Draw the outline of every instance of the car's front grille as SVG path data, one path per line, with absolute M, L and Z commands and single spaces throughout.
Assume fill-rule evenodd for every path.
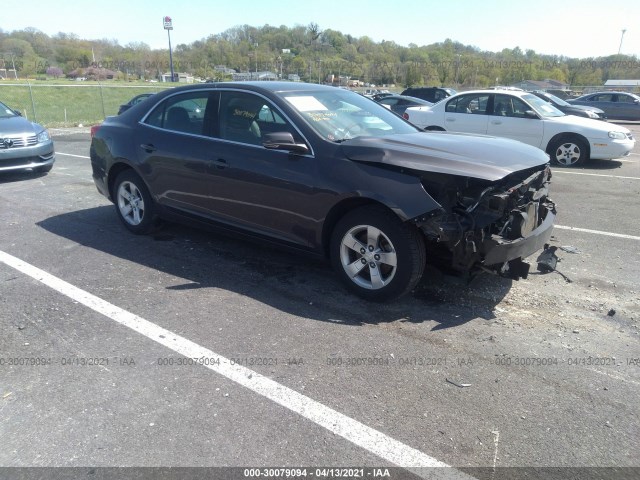
M 0 137 L 0 149 L 5 148 L 16 148 L 37 145 L 37 137 L 34 135 L 30 136 L 10 137 Z

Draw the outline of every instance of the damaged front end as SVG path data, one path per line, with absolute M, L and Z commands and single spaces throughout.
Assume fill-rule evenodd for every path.
M 551 174 L 550 167 L 546 165 L 515 172 L 497 181 L 490 181 L 466 177 L 449 177 L 445 180 L 440 174 L 425 174 L 421 176 L 424 188 L 443 207 L 413 220 L 429 241 L 434 242 L 450 253 L 450 266 L 458 272 L 472 272 L 479 269 L 515 279 L 527 278 L 529 265 L 521 260 L 544 248 L 550 238 L 556 213 L 555 203 L 547 197 Z

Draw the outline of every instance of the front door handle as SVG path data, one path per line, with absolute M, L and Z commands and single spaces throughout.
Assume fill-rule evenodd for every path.
M 495 120 L 491 122 L 494 125 L 501 125 L 502 123 L 501 121 Z

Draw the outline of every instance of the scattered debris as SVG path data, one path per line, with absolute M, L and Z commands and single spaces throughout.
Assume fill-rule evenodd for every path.
M 3 395 L 3 399 L 4 399 L 10 396 L 10 394 L 11 396 L 13 392 L 9 392 Z
M 572 333 L 577 334 L 581 333 L 578 331 L 580 330 L 575 329 L 572 331 Z
M 472 384 L 461 383 L 457 383 L 447 378 L 444 379 L 449 383 L 460 388 L 470 387 Z
M 615 315 L 616 314 L 616 310 L 614 309 L 610 309 L 607 314 L 607 315 L 611 317 Z
M 556 270 L 558 258 L 555 253 L 558 247 L 554 246 L 549 246 L 547 243 L 544 250 L 538 257 L 536 261 L 538 271 L 544 273 L 548 273 Z
M 573 254 L 577 254 L 581 253 L 577 247 L 571 246 L 560 246 L 562 247 L 558 247 L 563 251 Z

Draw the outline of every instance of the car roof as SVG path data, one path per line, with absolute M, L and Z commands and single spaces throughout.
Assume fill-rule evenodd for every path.
M 191 84 L 170 89 L 174 92 L 184 90 L 212 89 L 217 88 L 238 88 L 246 90 L 279 92 L 314 91 L 324 90 L 329 91 L 338 91 L 337 87 L 299 82 L 271 81 L 244 81 L 242 82 L 221 82 L 198 84 Z
M 468 91 L 460 92 L 453 96 L 444 100 L 450 100 L 451 98 L 459 96 L 465 94 L 476 94 L 480 93 L 491 94 L 507 94 L 519 97 L 525 96 L 533 93 L 521 90 L 508 90 L 486 89 L 480 89 L 476 90 L 472 90 Z

